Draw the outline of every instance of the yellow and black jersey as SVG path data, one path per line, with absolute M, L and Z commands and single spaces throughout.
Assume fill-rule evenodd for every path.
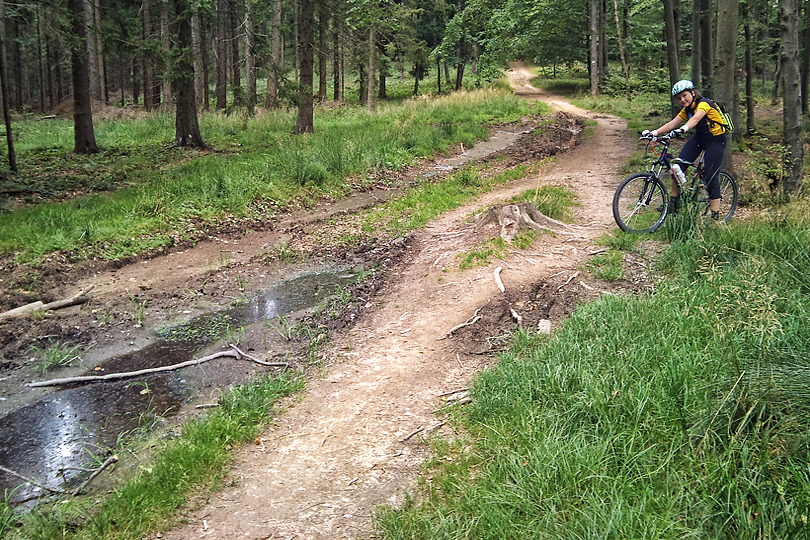
M 694 115 L 697 110 L 703 110 L 706 114 L 696 126 L 696 133 L 700 135 L 722 135 L 727 132 L 724 126 L 725 121 L 719 110 L 715 107 L 713 102 L 706 98 L 700 98 L 698 102 L 693 102 L 690 106 L 684 107 L 676 116 L 685 122 Z

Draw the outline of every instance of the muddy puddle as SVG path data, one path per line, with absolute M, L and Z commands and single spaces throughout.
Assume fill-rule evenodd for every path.
M 226 357 L 176 371 L 152 374 L 124 380 L 77 384 L 59 387 L 34 402 L 17 408 L 0 417 L 0 465 L 47 488 L 69 490 L 82 482 L 93 468 L 98 466 L 121 441 L 158 425 L 194 404 L 215 403 L 222 391 L 268 369 L 257 364 Z M 211 353 L 209 345 L 236 341 L 248 332 L 256 334 L 281 333 L 303 315 L 330 302 L 358 278 L 356 273 L 343 270 L 329 270 L 305 274 L 279 283 L 241 306 L 203 315 L 174 326 L 158 330 L 153 342 L 144 348 L 104 360 L 86 374 L 94 375 L 125 372 L 176 364 Z M 0 469 L 0 487 L 14 504 L 29 501 L 45 494 L 46 490 Z M 260 355 L 283 356 L 284 351 L 263 350 Z M 44 378 L 59 377 L 58 371 Z

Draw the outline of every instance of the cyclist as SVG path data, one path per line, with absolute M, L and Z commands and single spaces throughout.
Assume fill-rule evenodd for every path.
M 703 150 L 704 153 L 704 181 L 709 194 L 711 215 L 713 219 L 719 219 L 720 199 L 720 189 L 717 173 L 722 166 L 726 144 L 726 129 L 721 114 L 712 101 L 700 95 L 696 90 L 693 83 L 688 80 L 679 80 L 673 87 L 671 93 L 674 100 L 682 106 L 682 110 L 670 121 L 655 130 L 644 130 L 642 134 L 657 137 L 670 132 L 685 133 L 693 129 L 695 134 L 683 146 L 678 157 L 686 161 L 694 162 Z M 680 190 L 677 183 L 673 178 L 670 205 L 675 214 L 678 209 Z

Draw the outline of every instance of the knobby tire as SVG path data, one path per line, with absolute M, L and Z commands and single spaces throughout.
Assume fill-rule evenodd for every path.
M 654 174 L 647 172 L 641 172 L 629 176 L 621 183 L 614 194 L 612 206 L 614 219 L 619 227 L 624 231 L 636 233 L 647 233 L 655 231 L 664 221 L 668 208 L 668 198 L 667 191 L 664 185 Z

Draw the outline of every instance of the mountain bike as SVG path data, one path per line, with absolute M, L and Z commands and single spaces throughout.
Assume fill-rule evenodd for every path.
M 653 159 L 648 170 L 644 172 L 635 173 L 625 178 L 615 191 L 612 204 L 613 216 L 618 226 L 626 232 L 645 233 L 652 232 L 659 228 L 671 210 L 667 188 L 662 179 L 664 174 L 675 176 L 677 169 L 673 169 L 673 165 L 680 167 L 685 176 L 684 182 L 679 181 L 680 191 L 681 211 L 694 210 L 696 216 L 702 218 L 710 216 L 709 198 L 703 177 L 704 165 L 702 152 L 697 164 L 674 157 L 669 151 L 671 140 L 677 136 L 673 131 L 663 136 L 642 135 L 639 139 L 647 141 L 645 156 L 652 154 Z M 731 219 L 737 207 L 739 195 L 738 185 L 732 174 L 724 169 L 720 169 L 717 174 L 720 185 L 721 201 L 718 222 L 725 223 Z M 689 175 L 689 167 L 695 168 Z

